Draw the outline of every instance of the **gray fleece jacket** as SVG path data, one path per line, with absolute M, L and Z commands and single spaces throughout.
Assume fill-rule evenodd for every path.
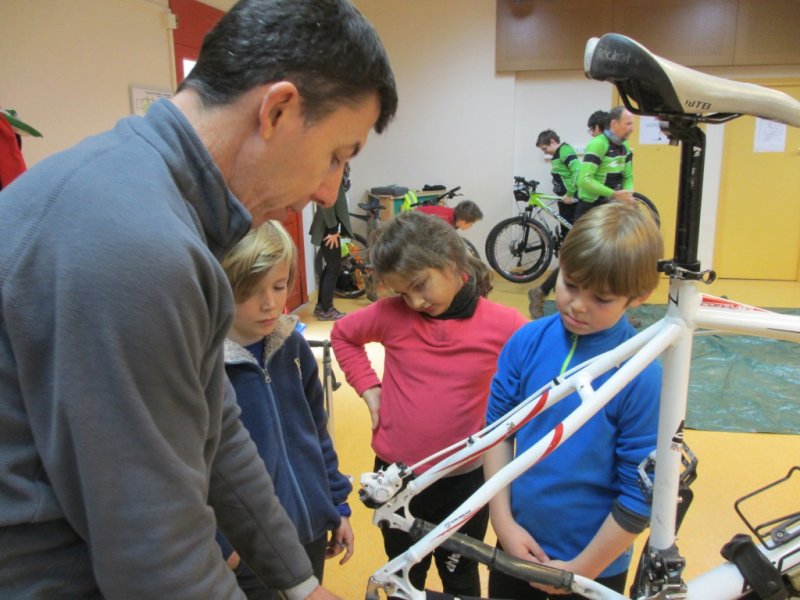
M 44 598 L 203 599 L 244 598 L 213 539 L 217 524 L 260 577 L 290 598 L 304 598 L 316 585 L 309 562 L 249 436 L 238 420 L 238 409 L 223 367 L 223 342 L 233 316 L 233 297 L 218 259 L 250 229 L 249 214 L 227 188 L 221 174 L 187 121 L 171 102 L 165 100 L 152 105 L 146 117 L 123 118 L 115 128 L 37 164 L 0 193 L 0 598 Z

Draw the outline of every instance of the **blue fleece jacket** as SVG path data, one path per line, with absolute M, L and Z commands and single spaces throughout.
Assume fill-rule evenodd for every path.
M 616 505 L 624 511 L 645 517 L 650 515 L 650 507 L 638 485 L 637 465 L 655 448 L 661 380 L 661 366 L 653 362 L 560 447 L 514 481 L 511 486 L 511 507 L 515 520 L 529 532 L 552 559 L 571 560 L 585 548 Z M 610 329 L 587 336 L 576 336 L 564 328 L 560 315 L 556 314 L 525 325 L 514 334 L 501 352 L 488 403 L 487 422 L 493 423 L 550 381 L 556 375 L 612 348 L 633 336 L 635 331 L 624 317 Z M 578 395 L 573 393 L 534 418 L 516 434 L 516 456 L 532 446 L 580 404 Z M 611 576 L 627 570 L 631 552 L 630 548 L 610 564 L 600 576 Z M 614 369 L 594 381 L 597 388 L 613 374 Z
M 226 340 L 225 351 L 226 371 L 235 389 L 237 401 L 242 411 L 240 419 L 250 433 L 273 481 L 277 495 L 297 529 L 301 542 L 307 544 L 339 527 L 340 515 L 349 516 L 350 510 L 345 501 L 353 485 L 339 470 L 338 458 L 327 430 L 327 418 L 316 358 L 302 335 L 294 329 L 297 316 L 283 315 L 275 330 L 258 345 L 263 353 L 263 371 L 252 353 L 230 339 Z M 218 538 L 227 556 L 230 552 L 223 539 Z

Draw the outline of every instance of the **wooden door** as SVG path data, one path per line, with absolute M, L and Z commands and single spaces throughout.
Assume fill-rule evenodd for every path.
M 173 34 L 178 84 L 187 75 L 197 58 L 205 35 L 225 13 L 196 0 L 169 0 L 170 10 L 177 16 L 177 28 Z M 287 309 L 291 311 L 308 301 L 304 254 L 304 242 L 305 234 L 301 214 L 289 209 L 288 216 L 283 223 L 298 248 L 298 275 L 295 287 L 287 301 Z
M 800 129 L 780 126 L 775 127 L 778 138 L 785 132 L 785 142 L 781 151 L 757 151 L 756 144 L 763 148 L 768 138 L 762 135 L 756 140 L 757 119 L 745 115 L 725 124 L 724 140 L 715 250 L 715 269 L 720 278 L 759 280 L 798 281 L 800 267 Z M 800 100 L 800 80 L 785 80 L 774 82 L 754 82 L 786 93 Z M 762 123 L 758 126 L 771 127 L 769 123 Z

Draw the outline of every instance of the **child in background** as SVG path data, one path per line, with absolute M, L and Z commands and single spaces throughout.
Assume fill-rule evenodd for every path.
M 527 321 L 515 310 L 486 300 L 490 286 L 490 273 L 485 265 L 469 255 L 455 229 L 438 218 L 415 211 L 400 214 L 378 231 L 369 255 L 376 274 L 397 295 L 384 298 L 335 322 L 331 335 L 332 346 L 339 364 L 351 386 L 364 398 L 372 417 L 372 447 L 376 454 L 375 471 L 397 461 L 411 465 L 480 430 L 484 422 L 486 399 L 499 352 L 511 334 Z M 412 515 L 437 524 L 484 482 L 480 461 L 462 467 L 417 495 L 409 504 Z M 446 593 L 480 597 L 480 585 L 476 563 L 440 548 L 433 554 Z M 386 554 L 393 559 L 413 544 L 408 534 L 394 528 L 382 530 Z M 369 360 L 364 346 L 372 341 L 382 344 L 385 352 L 383 379 L 379 378 Z M 484 510 L 465 524 L 460 531 L 482 540 L 488 524 L 488 512 Z M 423 590 L 431 558 L 430 554 L 409 571 L 413 586 Z M 425 464 L 416 470 L 417 475 L 430 466 Z
M 417 211 L 427 214 L 434 215 L 441 218 L 458 230 L 466 230 L 472 227 L 475 223 L 483 218 L 483 214 L 479 207 L 474 201 L 468 200 L 462 200 L 453 208 L 443 205 L 421 205 L 416 208 Z
M 594 579 L 617 591 L 623 592 L 635 537 L 647 527 L 650 508 L 638 485 L 637 466 L 655 448 L 661 380 L 661 366 L 653 362 L 568 440 L 490 500 L 491 520 L 500 546 L 513 556 L 563 569 Z M 651 217 L 626 204 L 614 202 L 594 209 L 575 222 L 560 251 L 560 272 L 555 292 L 558 313 L 532 322 L 515 333 L 501 353 L 488 402 L 487 421 L 493 423 L 561 373 L 624 342 L 636 333 L 624 315 L 627 308 L 638 306 L 647 299 L 658 283 L 657 263 L 663 252 L 662 236 Z M 489 478 L 514 458 L 530 448 L 581 403 L 576 392 L 537 416 L 517 432 L 515 441 L 510 438 L 485 454 L 485 476 Z M 555 595 L 492 570 L 489 580 L 490 597 L 523 600 L 580 598 L 576 595 Z M 593 381 L 595 388 L 611 377 L 613 371 Z
M 353 553 L 354 534 L 349 523 L 350 509 L 345 500 L 353 487 L 348 478 L 339 472 L 338 459 L 328 432 L 323 392 L 315 356 L 302 335 L 295 330 L 297 316 L 284 314 L 287 297 L 295 281 L 297 270 L 295 245 L 281 223 L 269 221 L 247 234 L 224 259 L 222 264 L 233 290 L 236 303 L 235 319 L 225 343 L 225 370 L 235 389 L 243 424 L 249 431 L 273 481 L 278 497 L 292 520 L 311 560 L 316 577 L 322 581 L 325 560 L 346 551 L 339 564 L 346 562 Z M 249 599 L 278 599 L 277 593 L 268 590 L 240 559 L 220 533 L 218 539 L 230 566 L 235 570 L 239 584 Z

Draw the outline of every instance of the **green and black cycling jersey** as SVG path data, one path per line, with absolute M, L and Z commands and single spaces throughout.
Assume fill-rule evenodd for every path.
M 628 143 L 613 144 L 605 134 L 600 134 L 592 139 L 587 146 L 578 177 L 578 193 L 581 200 L 588 202 L 594 202 L 599 198 L 608 198 L 616 190 L 624 189 L 633 191 L 633 155 Z
M 560 196 L 568 195 L 574 197 L 577 190 L 577 180 L 580 167 L 580 161 L 574 149 L 568 143 L 562 143 L 553 156 L 551 162 L 551 171 L 553 190 L 554 194 Z

